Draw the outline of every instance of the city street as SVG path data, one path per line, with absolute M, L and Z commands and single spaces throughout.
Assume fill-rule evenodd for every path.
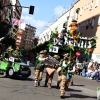
M 31 68 L 32 72 L 32 75 L 28 78 L 21 78 L 21 77 L 15 80 L 16 79 L 2 78 L 4 77 L 0 76 L 0 100 L 61 100 L 59 96 L 60 94 L 59 90 L 57 89 L 56 88 L 56 83 L 57 75 L 55 72 L 54 78 L 52 84 L 52 89 L 48 89 L 47 87 L 43 87 L 44 83 L 45 76 L 45 72 L 44 74 L 43 81 L 42 79 L 41 87 L 35 87 L 33 86 L 34 82 L 34 70 L 35 69 Z M 74 78 L 74 86 L 70 86 L 68 90 L 67 92 L 66 90 L 66 95 L 65 99 L 70 100 L 96 100 L 96 91 L 97 87 L 99 87 L 100 86 L 100 82 L 96 82 L 95 80 L 91 80 L 80 76 L 75 75 Z

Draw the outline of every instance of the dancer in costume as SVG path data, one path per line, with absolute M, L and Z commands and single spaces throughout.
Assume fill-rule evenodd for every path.
M 35 86 L 40 86 L 40 82 L 42 79 L 44 67 L 44 62 L 46 58 L 45 59 L 45 55 L 44 51 L 41 51 L 37 60 L 36 68 L 35 73 L 35 79 L 34 86 L 37 87 Z
M 20 51 L 19 47 L 15 47 L 17 48 L 12 52 L 12 56 L 13 56 L 16 62 L 21 62 L 22 58 L 22 55 Z
M 61 78 L 61 69 L 59 72 L 59 68 L 62 66 L 63 60 L 64 59 L 61 59 L 58 67 L 58 74 L 57 85 L 57 89 L 61 88 L 60 87 L 60 84 L 62 79 Z M 68 88 L 69 84 L 68 85 L 69 81 L 68 79 L 65 84 L 65 92 Z M 66 55 L 66 56 L 68 60 L 67 53 Z
M 46 74 L 45 86 L 48 86 L 49 90 L 51 88 L 51 84 L 53 79 L 54 73 L 56 71 L 53 72 L 49 75 L 47 71 Z M 51 65 L 47 66 L 47 68 L 56 69 L 58 65 L 57 64 L 53 66 L 49 66 Z M 59 59 L 59 56 L 58 55 L 54 55 L 53 58 L 57 60 Z
M 68 72 L 68 70 L 70 66 L 70 61 L 68 57 L 70 55 L 67 54 L 62 55 L 64 56 L 63 60 L 61 64 L 61 70 L 60 75 L 61 73 L 61 78 L 60 91 L 60 96 L 62 99 L 65 95 L 65 87 L 67 80 L 66 76 Z
M 72 36 L 76 36 L 77 32 L 76 33 L 77 29 L 77 21 L 76 20 L 72 20 L 72 23 L 68 26 L 71 27 L 70 32 L 71 37 Z
M 46 57 L 47 51 L 48 50 L 43 50 L 43 51 Z
M 74 57 L 72 57 L 71 64 L 70 68 L 68 72 L 69 76 L 69 81 L 72 87 L 73 84 L 74 86 L 73 81 L 73 77 L 72 76 L 74 75 L 76 67 L 76 62 Z
M 61 71 L 58 71 L 58 75 L 57 82 L 57 89 L 61 88 L 59 86 L 59 85 L 61 81 Z M 63 59 L 61 59 L 59 64 L 58 69 L 60 68 L 63 61 Z

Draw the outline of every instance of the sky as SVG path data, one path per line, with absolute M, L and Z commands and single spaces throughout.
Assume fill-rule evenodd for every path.
M 24 8 L 22 9 L 22 13 L 21 18 L 23 21 L 24 22 L 33 26 L 37 28 L 36 30 L 36 34 L 38 37 L 40 33 L 50 25 L 50 23 L 52 23 L 58 18 L 68 9 L 69 9 L 69 8 L 73 2 L 77 1 L 75 0 L 19 0 L 19 2 L 20 2 L 22 6 L 30 7 L 30 5 L 35 6 L 34 13 L 35 14 L 31 15 L 29 14 L 29 10 L 28 8 Z

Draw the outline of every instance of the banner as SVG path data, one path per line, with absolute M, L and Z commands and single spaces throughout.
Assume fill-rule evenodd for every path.
M 10 57 L 9 60 L 9 61 L 14 62 L 14 57 Z
M 58 53 L 59 47 L 55 46 L 52 46 L 49 50 L 49 52 Z

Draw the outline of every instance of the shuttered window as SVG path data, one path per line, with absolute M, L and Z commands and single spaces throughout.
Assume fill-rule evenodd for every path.
M 95 8 L 98 6 L 99 0 L 96 0 Z

